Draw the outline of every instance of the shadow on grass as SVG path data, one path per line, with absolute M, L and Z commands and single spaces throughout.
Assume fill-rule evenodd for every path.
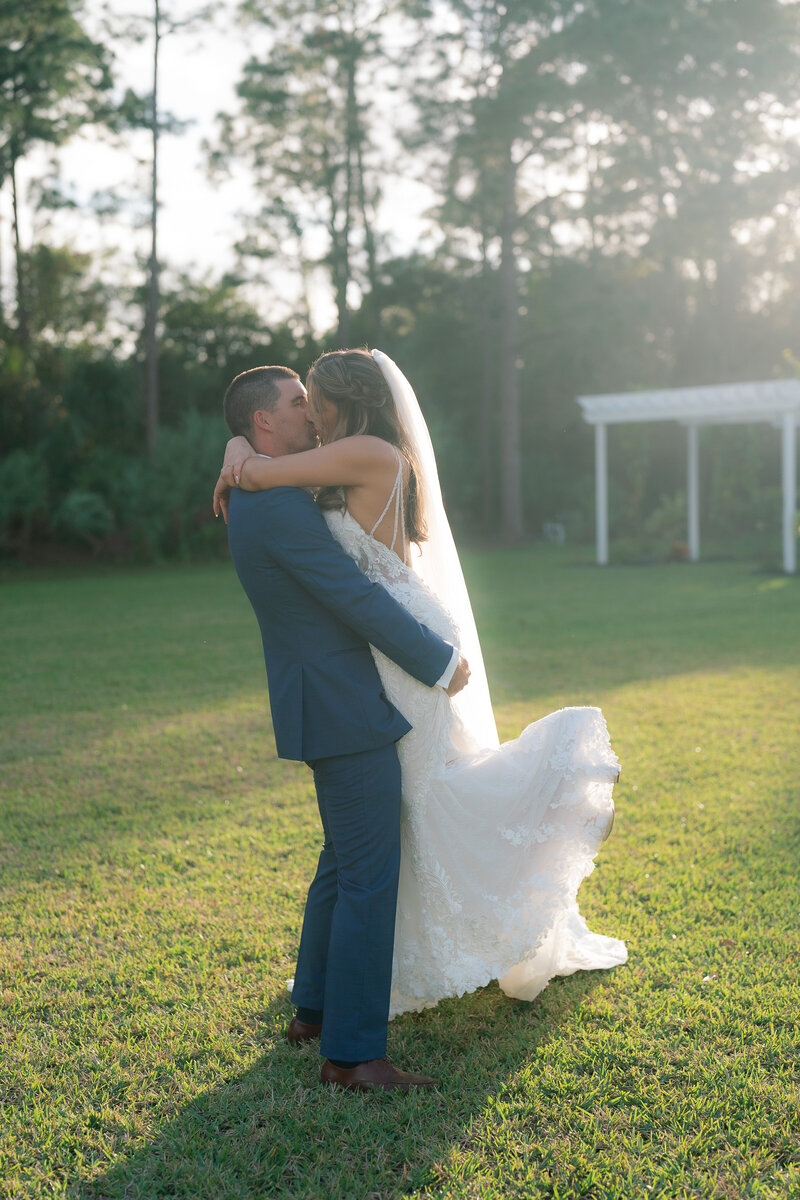
M 556 1035 L 588 996 L 611 973 L 593 972 L 555 981 L 531 1004 L 510 1000 L 494 984 L 467 997 L 443 1002 L 434 1010 L 397 1018 L 389 1027 L 389 1054 L 398 1065 L 430 1071 L 441 1081 L 437 1090 L 397 1094 L 350 1094 L 320 1085 L 317 1045 L 293 1049 L 279 1036 L 271 1037 L 269 1048 L 248 1071 L 224 1082 L 182 1107 L 149 1143 L 93 1179 L 75 1181 L 67 1190 L 71 1200 L 155 1200 L 159 1198 L 209 1200 L 237 1197 L 383 1197 L 409 1195 L 440 1180 L 438 1165 L 448 1162 L 452 1150 L 481 1142 L 483 1117 L 491 1100 L 513 1086 L 513 1078 Z M 280 998 L 260 1014 L 269 1030 L 288 1022 L 289 1002 Z

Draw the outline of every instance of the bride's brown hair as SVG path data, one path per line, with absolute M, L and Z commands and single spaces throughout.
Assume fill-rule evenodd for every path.
M 412 450 L 404 436 L 390 388 L 372 355 L 365 349 L 349 349 L 324 353 L 314 362 L 308 373 L 306 384 L 312 414 L 319 414 L 323 397 L 337 408 L 337 421 L 326 441 L 332 442 L 345 437 L 367 434 L 378 437 L 396 447 L 409 465 L 408 483 L 405 491 L 405 519 L 407 535 L 411 541 L 419 543 L 427 538 L 427 532 L 417 478 L 417 465 Z M 340 487 L 327 486 L 320 489 L 316 501 L 322 508 L 344 509 L 344 501 Z

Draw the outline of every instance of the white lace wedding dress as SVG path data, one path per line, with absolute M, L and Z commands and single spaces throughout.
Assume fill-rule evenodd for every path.
M 624 942 L 590 932 L 577 908 L 576 893 L 613 821 L 612 789 L 619 767 L 599 708 L 566 707 L 528 726 L 518 738 L 499 747 L 482 748 L 469 734 L 444 690 L 420 684 L 374 648 L 373 653 L 387 695 L 414 728 L 398 743 L 403 785 L 402 848 L 390 1014 L 422 1010 L 443 998 L 461 995 L 496 979 L 508 995 L 531 1001 L 555 975 L 619 965 L 628 959 Z M 446 639 L 458 644 L 459 634 L 452 617 L 417 574 L 357 523 L 348 511 L 325 512 L 331 532 L 369 578 L 382 585 L 417 618 Z

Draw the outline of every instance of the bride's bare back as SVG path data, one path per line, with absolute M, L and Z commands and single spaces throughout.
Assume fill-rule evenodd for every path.
M 346 506 L 351 515 L 368 534 L 395 552 L 404 563 L 408 563 L 408 540 L 406 534 L 405 506 L 409 472 L 409 466 L 399 451 L 393 447 L 396 457 L 396 466 L 392 483 L 381 507 L 377 508 L 380 498 L 376 484 L 367 488 L 344 488 Z

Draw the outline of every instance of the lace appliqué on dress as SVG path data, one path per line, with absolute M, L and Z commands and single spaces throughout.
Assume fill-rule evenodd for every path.
M 445 691 L 420 684 L 373 647 L 372 651 L 386 694 L 413 727 L 398 744 L 403 783 L 402 850 L 393 971 L 391 1012 L 422 1010 L 446 996 L 461 995 L 497 978 L 508 994 L 531 1000 L 553 976 L 589 966 L 606 967 L 626 961 L 624 943 L 589 932 L 575 904 L 580 882 L 593 870 L 593 861 L 613 817 L 612 788 L 618 769 L 601 712 L 594 708 L 566 708 L 528 726 L 518 738 L 495 749 L 482 749 L 471 743 Z M 384 586 L 417 619 L 456 645 L 459 639 L 454 620 L 420 578 L 393 551 L 362 529 L 348 512 L 327 511 L 324 515 L 335 537 L 370 579 Z

